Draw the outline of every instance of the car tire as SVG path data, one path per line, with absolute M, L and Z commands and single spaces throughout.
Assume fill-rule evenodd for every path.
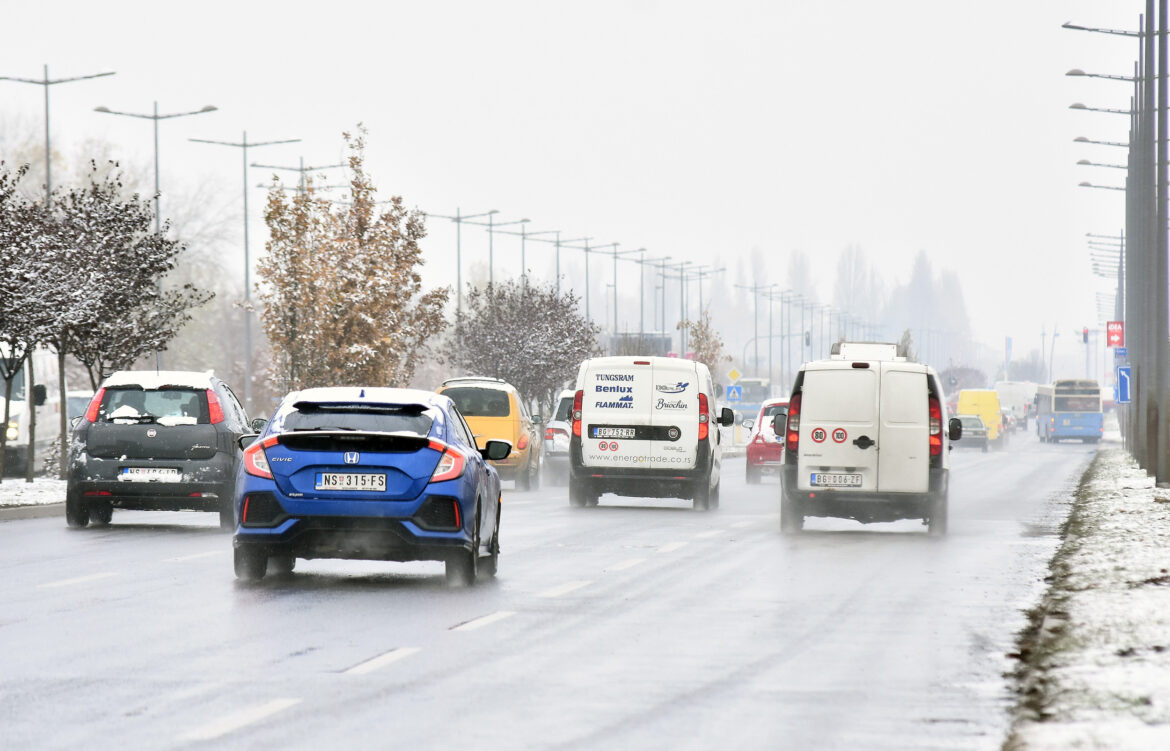
M 531 486 L 531 481 L 530 468 L 526 466 L 518 469 L 515 481 L 515 487 L 517 491 L 528 491 Z
M 88 505 L 82 500 L 78 491 L 67 491 L 66 502 L 65 504 L 67 527 L 77 529 L 85 528 L 90 523 L 90 518 Z
M 586 485 L 586 481 L 576 479 L 570 476 L 569 481 L 569 500 L 570 506 L 579 508 L 587 506 L 589 491 Z
M 480 515 L 478 505 L 473 523 L 473 532 L 470 551 L 466 550 L 459 550 L 445 561 L 445 577 L 448 587 L 470 587 L 475 583 L 478 572 L 479 550 L 479 535 Z
M 228 483 L 223 486 L 217 494 L 219 505 L 218 511 L 219 517 L 219 529 L 226 531 L 235 531 L 236 525 L 234 502 L 235 488 L 234 483 Z
M 693 498 L 693 508 L 697 511 L 705 511 L 709 510 L 712 492 L 709 483 L 709 478 L 702 478 L 695 486 Z
M 246 581 L 259 581 L 264 577 L 267 569 L 268 557 L 261 551 L 249 546 L 234 548 L 234 571 L 237 578 Z
M 720 506 L 720 487 L 721 483 L 717 482 L 715 486 L 710 493 L 708 504 L 710 510 L 717 510 Z
M 89 522 L 95 526 L 108 526 L 112 519 L 113 511 L 112 504 L 108 501 L 97 501 L 90 504 L 89 509 Z
M 497 505 L 497 511 L 495 528 L 489 546 L 489 556 L 484 559 L 480 562 L 480 572 L 489 578 L 495 577 L 498 571 L 499 551 L 499 543 L 500 523 L 502 511 L 502 506 Z
M 983 453 L 987 453 L 989 450 L 988 443 L 985 441 L 982 445 L 981 449 Z
M 746 464 L 745 479 L 747 484 L 760 484 L 761 480 L 761 476 L 760 469 L 750 464 Z
M 541 483 L 541 477 L 542 465 L 538 454 L 534 462 L 534 466 L 530 474 L 529 489 L 534 490 L 539 490 Z
M 268 572 L 274 575 L 279 575 L 287 576 L 292 574 L 295 568 L 296 560 L 295 556 L 289 555 L 282 555 L 268 557 L 267 568 Z
M 928 535 L 932 537 L 941 537 L 946 536 L 947 532 L 948 518 L 948 500 L 945 495 L 931 499 L 930 508 L 930 514 L 926 521 L 928 524 Z
M 780 516 L 780 527 L 782 534 L 795 534 L 801 532 L 803 528 L 804 517 L 798 501 L 790 498 L 787 494 L 781 491 Z

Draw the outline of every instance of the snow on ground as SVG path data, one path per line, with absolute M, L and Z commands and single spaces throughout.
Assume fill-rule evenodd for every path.
M 1026 683 L 1038 687 L 1038 712 L 1024 710 L 1006 747 L 1039 751 L 1074 749 L 1170 749 L 1170 491 L 1159 489 L 1121 447 L 1103 448 L 1090 470 L 1072 514 L 1067 537 L 1053 564 L 1053 584 L 1047 598 L 1048 625 L 1035 652 L 1038 656 Z
M 65 502 L 66 484 L 64 480 L 42 477 L 34 478 L 34 483 L 26 483 L 23 478 L 13 477 L 5 477 L 0 484 L 0 508 L 18 506 L 39 505 Z

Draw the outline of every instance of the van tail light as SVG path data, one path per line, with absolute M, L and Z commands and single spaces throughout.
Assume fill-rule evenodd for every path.
M 709 407 L 706 393 L 699 393 L 699 413 L 698 440 L 703 441 L 707 439 L 709 434 L 710 420 Z
M 582 433 L 582 424 L 581 426 L 582 416 L 583 390 L 578 390 L 574 396 L 572 416 L 572 431 L 574 436 L 581 437 Z
M 460 476 L 464 472 L 465 460 L 462 454 L 443 443 L 432 439 L 429 443 L 431 449 L 441 452 L 439 461 L 429 482 L 439 482 L 454 479 Z
M 941 454 L 943 441 L 942 436 L 942 418 L 940 402 L 937 397 L 929 396 L 929 443 L 931 456 L 938 456 Z
M 88 423 L 95 423 L 98 417 L 100 406 L 103 400 L 106 389 L 101 387 L 94 395 L 88 407 L 85 416 Z
M 801 407 L 802 394 L 799 392 L 791 396 L 789 406 L 786 430 L 785 451 L 794 453 L 798 452 L 799 442 L 800 416 Z
M 517 450 L 523 450 L 527 448 L 529 444 L 529 437 L 527 433 L 523 433 L 520 437 L 517 443 Z
M 218 397 L 212 389 L 208 389 L 206 392 L 209 411 L 209 419 L 211 424 L 218 424 L 224 422 L 225 418 L 221 403 Z
M 274 445 L 279 441 L 275 435 L 262 441 L 253 442 L 244 452 L 243 457 L 245 472 L 253 476 L 268 479 L 274 479 L 264 450 Z

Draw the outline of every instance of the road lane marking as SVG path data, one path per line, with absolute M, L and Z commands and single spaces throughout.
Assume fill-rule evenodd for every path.
M 734 528 L 743 528 L 756 525 L 759 522 L 753 521 L 743 521 L 730 525 Z
M 181 562 L 220 555 L 224 555 L 229 551 L 225 550 L 215 550 L 194 554 L 164 559 L 165 562 Z
M 713 537 L 721 534 L 725 531 L 721 529 L 717 529 L 709 531 L 696 535 L 695 535 L 694 539 L 703 539 Z
M 684 541 L 678 541 L 669 543 L 660 547 L 655 551 L 658 553 L 666 553 L 673 552 L 687 545 L 688 543 Z
M 453 627 L 449 630 L 456 631 L 472 631 L 492 624 L 505 619 L 515 614 L 515 611 L 497 611 L 497 612 L 468 621 Z
M 633 567 L 645 562 L 646 558 L 633 558 L 618 563 L 608 568 L 609 571 L 622 571 Z
M 300 703 L 303 699 L 295 698 L 278 698 L 265 703 L 246 708 L 221 720 L 196 729 L 179 738 L 184 741 L 209 740 L 218 738 L 274 715 Z
M 85 583 L 115 576 L 116 574 L 112 572 L 99 573 L 37 585 L 41 588 L 52 588 L 69 586 L 77 584 Z
M 353 675 L 364 675 L 375 671 L 419 652 L 421 648 L 409 647 L 395 649 L 344 670 L 342 674 Z
M 505 503 L 510 506 L 523 506 L 530 505 L 534 502 L 530 501 L 520 501 L 510 500 Z
M 540 593 L 536 596 L 543 598 L 555 598 L 582 588 L 592 583 L 590 580 L 582 580 L 568 582 Z

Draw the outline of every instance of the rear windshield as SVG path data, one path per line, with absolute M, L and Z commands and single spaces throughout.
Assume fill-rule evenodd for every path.
M 786 415 L 788 410 L 788 405 L 771 405 L 763 408 L 763 417 L 772 417 L 778 415 Z
M 206 391 L 185 387 L 166 387 L 155 390 L 145 390 L 139 387 L 106 387 L 96 421 L 122 424 L 153 423 L 172 425 L 210 424 Z
M 964 416 L 960 418 L 963 427 L 968 428 L 983 428 L 984 426 L 981 417 Z
M 565 397 L 560 400 L 553 420 L 556 421 L 569 422 L 571 413 L 574 399 L 571 397 Z
M 442 393 L 452 399 L 460 412 L 466 417 L 508 417 L 510 413 L 510 401 L 506 392 L 495 389 L 468 387 L 446 388 Z
M 1055 398 L 1055 411 L 1060 412 L 1093 412 L 1100 411 L 1100 402 L 1098 397 L 1094 396 L 1059 396 Z
M 279 432 L 312 431 L 322 430 L 329 431 L 403 432 L 425 436 L 429 434 L 434 418 L 431 410 L 423 410 L 416 406 L 396 407 L 392 405 L 331 405 L 297 404 L 277 418 Z

